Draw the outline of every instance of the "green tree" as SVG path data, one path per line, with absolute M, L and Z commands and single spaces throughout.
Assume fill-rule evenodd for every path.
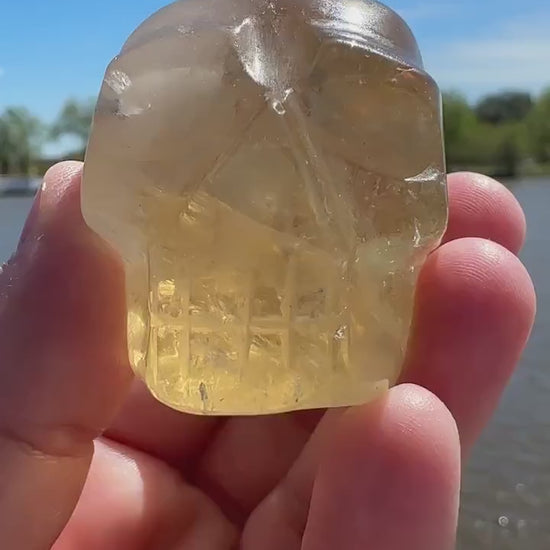
M 530 149 L 536 161 L 543 163 L 550 163 L 550 89 L 547 89 L 538 99 L 528 119 L 527 124 L 529 135 Z
M 528 156 L 528 143 L 525 119 L 515 120 L 523 111 L 516 105 L 513 109 L 508 107 L 505 116 L 501 116 L 497 125 L 495 117 L 487 121 L 487 116 L 479 118 L 477 109 L 472 109 L 464 97 L 456 93 L 446 93 L 443 99 L 443 108 L 447 161 L 450 170 L 463 169 L 474 169 L 502 176 L 513 176 L 518 174 L 524 161 Z M 517 94 L 510 98 L 518 104 L 524 103 L 523 112 L 526 112 L 526 99 L 531 97 L 525 93 L 523 99 Z M 508 100 L 510 94 L 500 94 L 497 98 Z
M 94 102 L 90 100 L 84 101 L 69 99 L 64 105 L 51 129 L 51 135 L 52 139 L 57 139 L 68 134 L 75 137 L 80 141 L 81 148 L 84 149 L 88 139 L 94 112 Z
M 472 138 L 476 134 L 477 122 L 474 114 L 467 101 L 461 94 L 455 92 L 443 93 L 443 110 L 444 132 L 447 162 L 450 167 L 457 167 L 463 165 L 469 161 L 468 157 L 472 148 Z
M 0 173 L 9 173 L 30 174 L 33 160 L 38 157 L 45 133 L 44 126 L 38 118 L 30 114 L 24 107 L 10 107 L 5 110 L 0 117 Z
M 485 122 L 491 124 L 500 124 L 520 121 L 525 119 L 533 107 L 533 99 L 529 93 L 521 92 L 504 92 L 502 93 L 490 95 L 482 99 L 477 105 L 475 109 L 476 116 L 480 122 Z
M 523 122 L 510 123 L 504 124 L 495 129 L 495 152 L 494 163 L 500 176 L 514 177 L 519 174 L 523 161 L 528 157 L 528 146 L 526 139 L 525 123 Z

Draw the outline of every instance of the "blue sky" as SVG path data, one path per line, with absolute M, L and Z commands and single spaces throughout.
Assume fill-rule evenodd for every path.
M 7 105 L 24 105 L 47 121 L 53 119 L 67 96 L 88 97 L 96 95 L 107 63 L 115 55 L 127 36 L 145 17 L 165 4 L 162 0 L 2 0 L 0 10 L 0 111 Z M 501 89 L 520 88 L 537 92 L 550 83 L 550 0 L 386 0 L 388 4 L 402 14 L 414 30 L 423 52 L 427 68 L 444 88 L 460 89 L 474 100 L 484 93 Z

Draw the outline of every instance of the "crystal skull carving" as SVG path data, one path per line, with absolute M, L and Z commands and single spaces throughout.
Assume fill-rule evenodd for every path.
M 427 255 L 438 244 L 446 226 L 447 212 L 439 89 L 424 71 L 416 43 L 406 24 L 393 12 L 374 1 L 288 0 L 185 0 L 168 6 L 146 21 L 132 36 L 108 68 L 100 95 L 85 164 L 82 199 L 86 222 L 121 254 L 126 269 L 129 359 L 134 369 L 160 401 L 175 409 L 198 414 L 265 414 L 299 409 L 351 405 L 364 402 L 397 381 L 407 343 L 416 278 Z

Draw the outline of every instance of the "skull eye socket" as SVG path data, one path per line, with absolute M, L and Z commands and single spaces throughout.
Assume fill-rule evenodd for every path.
M 405 179 L 421 173 L 430 165 L 439 166 L 442 160 L 441 155 L 434 158 L 434 152 L 440 149 L 441 134 L 437 87 L 429 77 L 412 69 L 406 69 L 394 62 L 375 54 L 367 54 L 358 47 L 355 55 L 345 54 L 342 50 L 348 45 L 335 42 L 325 42 L 321 48 L 316 64 L 304 89 L 304 102 L 314 127 L 328 147 L 350 162 L 364 169 L 398 179 Z

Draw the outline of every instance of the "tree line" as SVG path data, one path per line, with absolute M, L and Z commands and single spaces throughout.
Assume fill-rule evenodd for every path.
M 550 88 L 535 99 L 526 92 L 507 92 L 486 96 L 473 106 L 460 93 L 444 93 L 443 102 L 444 124 L 447 162 L 449 170 L 474 169 L 501 176 L 513 176 L 522 173 L 533 174 L 550 172 Z
M 94 109 L 94 102 L 90 100 L 86 101 L 70 99 L 65 104 L 53 123 L 46 124 L 24 107 L 7 107 L 0 115 L 0 175 L 10 174 L 19 175 L 41 175 L 52 164 L 61 159 L 43 159 L 42 154 L 43 145 L 53 142 L 66 135 L 76 138 L 75 143 L 76 150 L 66 156 L 82 160 L 91 125 Z
M 504 92 L 486 96 L 475 104 L 470 104 L 461 93 L 451 92 L 443 93 L 444 134 L 445 138 L 448 170 L 477 170 L 494 175 L 509 176 L 521 174 L 550 173 L 550 88 L 536 98 L 525 92 Z M 77 149 L 66 156 L 82 160 L 94 110 L 94 102 L 70 99 L 65 104 L 53 124 L 46 124 L 23 107 L 8 107 L 0 115 L 0 174 L 40 175 L 54 162 L 61 159 L 43 159 L 41 153 L 43 145 L 67 135 L 76 137 Z

